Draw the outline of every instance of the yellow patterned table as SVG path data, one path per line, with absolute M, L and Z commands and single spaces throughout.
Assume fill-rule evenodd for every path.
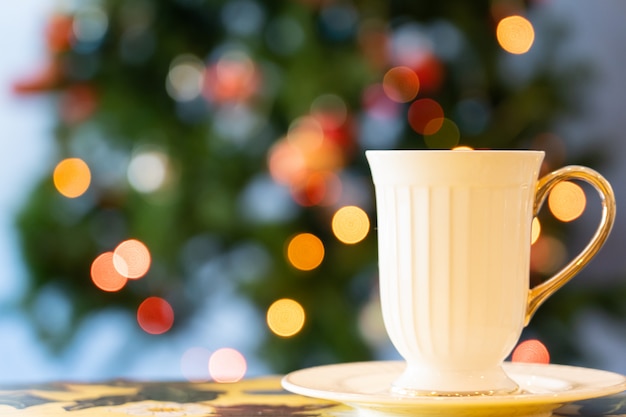
M 358 414 L 348 406 L 288 393 L 281 388 L 280 377 L 262 377 L 231 384 L 207 383 L 114 381 L 94 384 L 76 383 L 51 383 L 36 385 L 9 387 L 0 387 L 0 417 L 109 417 L 147 416 L 162 417 L 260 417 L 265 416 L 288 417 L 354 417 Z M 617 416 L 626 417 L 626 396 L 622 395 L 571 404 L 559 410 L 557 416 L 575 416 L 598 417 Z

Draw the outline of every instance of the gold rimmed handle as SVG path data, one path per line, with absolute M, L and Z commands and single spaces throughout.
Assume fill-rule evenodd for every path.
M 529 290 L 529 295 L 525 323 L 527 325 L 539 306 L 548 298 L 565 284 L 583 268 L 590 261 L 603 245 L 609 235 L 615 220 L 616 210 L 615 197 L 611 186 L 605 178 L 595 171 L 589 168 L 581 166 L 568 166 L 555 171 L 542 177 L 538 182 L 533 213 L 537 215 L 551 189 L 559 182 L 569 180 L 582 180 L 592 185 L 600 195 L 602 207 L 602 213 L 600 223 L 594 235 L 584 249 L 564 267 L 552 277 L 546 281 Z

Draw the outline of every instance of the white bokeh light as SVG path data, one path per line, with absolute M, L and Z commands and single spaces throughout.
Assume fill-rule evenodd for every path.
M 130 161 L 127 172 L 127 177 L 130 184 L 133 188 L 139 192 L 146 193 L 151 193 L 157 191 L 166 183 L 170 169 L 169 158 L 163 152 L 157 151 L 146 151 L 137 154 Z
M 201 95 L 204 83 L 204 73 L 205 67 L 203 62 L 198 58 L 192 55 L 182 55 L 173 60 L 168 73 L 166 81 L 166 89 L 168 93 L 174 100 L 183 102 L 193 100 L 197 98 Z

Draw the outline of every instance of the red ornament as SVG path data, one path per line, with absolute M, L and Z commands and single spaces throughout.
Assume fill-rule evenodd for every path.
M 57 15 L 52 16 L 46 28 L 45 34 L 46 36 L 46 43 L 49 50 L 54 53 L 59 53 L 64 52 L 70 49 L 72 45 L 74 36 L 73 33 L 73 18 L 68 15 L 57 14 Z
M 13 91 L 18 94 L 38 93 L 48 91 L 58 87 L 63 77 L 62 74 L 61 66 L 55 59 L 46 64 L 41 68 L 32 74 L 20 79 L 13 83 Z
M 98 104 L 98 98 L 95 88 L 89 84 L 76 84 L 69 87 L 62 95 L 60 99 L 60 117 L 62 121 L 69 125 L 74 125 L 87 119 L 96 111 Z

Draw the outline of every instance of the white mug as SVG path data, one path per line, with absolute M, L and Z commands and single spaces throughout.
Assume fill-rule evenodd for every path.
M 366 151 L 375 188 L 377 212 L 380 293 L 384 323 L 392 342 L 407 364 L 405 372 L 393 383 L 392 391 L 399 395 L 485 395 L 516 392 L 518 386 L 504 372 L 501 365 L 517 343 L 523 329 L 541 303 L 575 275 L 595 255 L 607 238 L 615 218 L 615 203 L 612 189 L 605 179 L 588 167 L 567 166 L 538 179 L 544 152 L 539 151 L 435 150 Z M 603 209 L 599 227 L 584 250 L 552 278 L 534 288 L 529 289 L 529 267 L 531 240 L 531 223 L 550 190 L 560 181 L 577 179 L 590 183 L 600 193 Z

